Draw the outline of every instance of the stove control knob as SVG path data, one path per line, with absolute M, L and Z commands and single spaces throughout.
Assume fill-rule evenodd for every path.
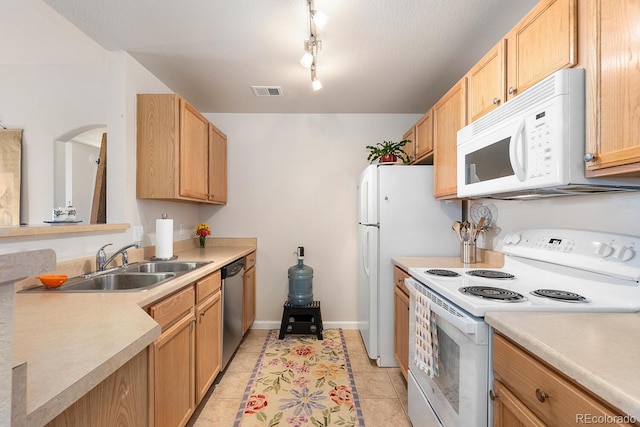
M 596 255 L 602 258 L 605 258 L 609 256 L 614 252 L 614 248 L 611 246 L 605 243 L 599 242 L 597 242 L 597 244 L 595 252 Z
M 626 262 L 630 260 L 635 256 L 635 252 L 632 248 L 625 246 L 620 246 L 618 250 L 614 256 L 614 258 L 618 259 L 619 261 Z
M 517 245 L 521 240 L 521 234 L 517 233 L 516 233 L 505 235 L 504 242 L 507 245 Z

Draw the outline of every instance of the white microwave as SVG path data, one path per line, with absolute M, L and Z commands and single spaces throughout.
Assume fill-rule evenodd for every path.
M 457 135 L 457 197 L 531 198 L 557 195 L 598 193 L 608 191 L 639 190 L 640 180 L 632 178 L 625 179 L 585 178 L 585 69 L 575 68 L 558 71 L 459 131 Z

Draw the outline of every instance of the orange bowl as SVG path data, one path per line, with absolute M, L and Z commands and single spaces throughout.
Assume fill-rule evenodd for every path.
M 39 276 L 37 277 L 41 282 L 44 285 L 48 287 L 57 287 L 63 284 L 67 279 L 67 275 L 42 275 L 44 276 Z

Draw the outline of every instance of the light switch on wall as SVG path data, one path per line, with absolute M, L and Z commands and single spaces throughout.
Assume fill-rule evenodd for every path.
M 143 226 L 134 226 L 132 227 L 133 241 L 137 242 L 141 242 L 143 240 L 143 236 L 144 232 Z

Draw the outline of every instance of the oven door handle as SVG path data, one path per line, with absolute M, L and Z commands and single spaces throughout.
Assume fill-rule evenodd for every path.
M 478 325 L 478 320 L 468 316 L 451 307 L 452 311 L 451 312 L 434 302 L 430 306 L 430 310 L 467 335 L 474 335 L 477 333 Z M 422 287 L 423 286 L 413 279 L 409 278 L 404 280 L 409 289 L 414 299 L 416 293 L 420 292 L 418 286 Z

